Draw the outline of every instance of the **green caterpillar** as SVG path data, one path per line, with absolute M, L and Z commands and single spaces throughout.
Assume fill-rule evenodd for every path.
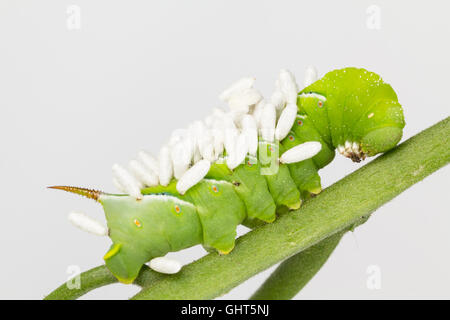
M 376 74 L 363 69 L 347 68 L 327 73 L 324 77 L 310 84 L 299 92 L 294 79 L 289 72 L 283 70 L 277 83 L 277 89 L 269 103 L 264 102 L 252 86 L 254 79 L 244 78 L 222 94 L 222 98 L 230 104 L 231 116 L 222 116 L 220 123 L 234 122 L 242 124 L 232 129 L 222 140 L 218 138 L 225 130 L 214 132 L 206 143 L 200 138 L 207 136 L 204 130 L 191 150 L 170 158 L 170 153 L 175 147 L 162 149 L 157 165 L 149 157 L 133 165 L 135 176 L 142 179 L 138 182 L 117 166 L 119 186 L 129 194 L 110 194 L 93 190 L 74 187 L 51 187 L 79 194 L 98 201 L 104 208 L 108 227 L 107 232 L 113 243 L 104 259 L 109 270 L 123 283 L 131 283 L 137 276 L 143 264 L 157 257 L 199 244 L 215 249 L 221 254 L 227 254 L 234 248 L 237 226 L 247 220 L 255 219 L 270 223 L 274 221 L 278 210 L 299 208 L 303 200 L 322 191 L 318 171 L 332 161 L 336 150 L 355 161 L 392 149 L 401 140 L 404 121 L 402 108 L 393 89 Z M 209 119 L 209 129 L 218 123 Z M 250 128 L 250 134 L 244 134 L 243 128 Z M 181 159 L 187 153 L 186 161 Z M 239 148 L 239 140 L 244 147 Z

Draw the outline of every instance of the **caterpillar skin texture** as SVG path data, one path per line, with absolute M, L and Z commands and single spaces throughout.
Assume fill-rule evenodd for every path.
M 244 162 L 231 171 L 226 164 L 226 157 L 213 162 L 206 176 L 182 195 L 177 191 L 175 178 L 167 186 L 159 185 L 142 188 L 140 198 L 124 195 L 109 194 L 98 191 L 72 187 L 55 187 L 80 194 L 96 200 L 101 203 L 104 209 L 112 245 L 104 257 L 107 267 L 122 283 L 131 283 L 137 276 L 143 264 L 156 257 L 161 257 L 168 253 L 200 244 L 216 250 L 221 254 L 227 254 L 234 248 L 237 226 L 247 219 L 257 219 L 269 223 L 274 221 L 278 210 L 299 208 L 303 200 L 322 191 L 318 171 L 333 160 L 336 150 L 355 161 L 389 150 L 400 141 L 404 124 L 403 112 L 393 89 L 376 74 L 363 69 L 346 68 L 330 72 L 299 92 L 297 96 L 297 116 L 289 133 L 282 141 L 266 142 L 260 138 L 256 157 L 247 154 Z M 310 141 L 319 141 L 323 148 L 313 157 L 296 163 L 282 164 L 278 162 L 278 155 L 298 145 Z M 278 170 L 270 171 L 274 164 Z

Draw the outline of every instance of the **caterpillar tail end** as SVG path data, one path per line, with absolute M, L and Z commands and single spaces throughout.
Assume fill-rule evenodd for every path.
M 69 186 L 50 186 L 47 188 L 52 189 L 62 190 L 64 191 L 80 195 L 96 201 L 99 202 L 100 197 L 104 194 L 104 192 L 97 190 L 84 188 Z

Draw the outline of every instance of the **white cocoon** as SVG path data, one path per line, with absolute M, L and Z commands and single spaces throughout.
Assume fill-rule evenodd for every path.
M 287 103 L 296 103 L 298 91 L 298 87 L 295 78 L 291 72 L 284 69 L 280 71 L 278 84 L 281 91 L 284 95 L 286 99 Z
M 159 180 L 157 175 L 150 170 L 147 169 L 144 165 L 139 162 L 135 160 L 131 160 L 133 161 L 130 161 L 129 166 L 131 171 L 134 175 L 136 179 L 137 179 L 145 185 L 148 186 L 154 186 L 158 185 Z
M 284 95 L 280 90 L 275 90 L 271 97 L 270 102 L 275 106 L 276 110 L 280 110 L 283 109 L 286 103 L 286 99 Z
M 243 163 L 248 152 L 248 148 L 247 139 L 246 135 L 243 133 L 238 136 L 238 137 L 234 147 L 234 152 L 228 155 L 227 158 L 227 165 L 230 170 L 232 170 L 239 166 L 242 162 Z
M 211 163 L 207 160 L 204 159 L 199 161 L 195 164 L 188 170 L 184 174 L 178 181 L 176 187 L 177 191 L 181 194 L 183 194 L 193 186 L 195 185 L 203 179 L 209 171 Z
M 239 134 L 238 130 L 234 128 L 225 128 L 224 133 L 225 131 L 224 142 L 225 149 L 227 153 L 228 154 L 233 153 L 235 148 L 237 138 Z
M 282 154 L 280 158 L 280 162 L 286 164 L 299 162 L 310 158 L 314 156 L 321 151 L 321 143 L 316 141 L 310 141 L 296 146 L 288 150 Z
M 127 193 L 123 186 L 120 183 L 117 179 L 118 178 L 113 177 L 112 182 L 113 180 L 113 184 L 116 188 L 118 190 L 123 193 Z
M 256 122 L 253 116 L 251 115 L 245 115 L 241 120 L 241 125 L 243 129 L 250 129 L 257 128 Z
M 184 138 L 178 143 L 171 148 L 171 157 L 173 165 L 173 170 L 175 178 L 178 179 L 186 172 L 190 165 L 192 159 L 193 143 L 193 138 L 189 136 Z
M 229 106 L 231 111 L 230 113 L 231 117 L 235 120 L 240 115 L 246 114 L 248 113 L 250 108 L 249 105 L 245 104 L 238 104 L 238 102 L 234 102 L 236 103 L 230 103 Z
M 224 133 L 223 129 L 217 128 L 213 128 L 212 130 L 213 140 L 214 152 L 214 156 L 216 159 L 223 153 L 224 147 L 224 142 L 225 136 L 224 138 Z
M 213 111 L 213 116 L 217 119 L 218 119 L 222 118 L 225 113 L 223 109 L 219 108 L 214 108 Z
M 235 82 L 221 93 L 219 96 L 219 99 L 226 102 L 227 101 L 235 94 L 240 92 L 246 89 L 248 89 L 252 87 L 256 79 L 253 77 L 245 77 Z
M 304 86 L 306 87 L 318 80 L 318 74 L 317 69 L 313 66 L 308 66 L 305 72 L 304 82 Z
M 263 110 L 266 103 L 264 100 L 262 100 L 257 104 L 255 106 L 252 114 L 255 120 L 257 127 L 260 127 L 260 123 Z
M 156 175 L 158 175 L 159 171 L 159 167 L 158 160 L 151 155 L 144 151 L 140 151 L 138 154 L 137 158 L 146 168 L 150 170 Z
M 213 127 L 214 119 L 215 118 L 214 115 L 210 115 L 208 116 L 204 119 L 204 120 L 206 127 L 209 128 Z
M 276 111 L 274 105 L 270 103 L 266 103 L 262 112 L 260 122 L 261 134 L 264 141 L 272 142 L 274 138 L 275 125 L 276 119 Z
M 221 127 L 225 128 L 236 129 L 237 129 L 233 118 L 231 114 L 229 113 L 224 113 L 221 119 L 222 120 Z
M 198 120 L 189 126 L 189 130 L 193 133 L 196 138 L 197 138 L 202 135 L 202 134 L 206 128 L 205 127 L 204 123 L 201 121 Z
M 247 115 L 243 117 L 242 122 L 243 134 L 245 134 L 246 138 L 246 142 L 248 146 L 248 151 L 252 156 L 256 156 L 258 145 L 258 135 L 256 122 L 252 115 Z
M 187 136 L 188 132 L 188 130 L 186 129 L 177 129 L 172 132 L 172 133 L 168 143 L 169 146 L 172 146 L 179 142 L 185 137 Z
M 157 272 L 167 274 L 173 274 L 177 273 L 181 270 L 182 266 L 178 261 L 164 257 L 159 257 L 152 259 L 149 263 L 150 268 Z
M 75 226 L 82 230 L 95 235 L 103 236 L 107 236 L 108 234 L 108 229 L 102 224 L 96 220 L 92 218 L 91 218 L 85 214 L 80 212 L 71 212 L 68 216 L 69 221 Z
M 233 119 L 234 122 L 237 128 L 240 123 L 241 123 L 243 116 L 245 116 L 248 112 L 249 108 L 246 109 L 248 109 L 247 112 L 243 112 L 233 111 L 230 112 L 230 115 Z
M 257 104 L 262 98 L 262 96 L 259 92 L 259 91 L 253 88 L 248 88 L 236 93 L 232 95 L 228 101 L 231 110 L 233 110 L 234 105 L 235 106 L 248 106 Z
M 284 110 L 282 111 L 277 124 L 275 132 L 275 138 L 280 141 L 286 137 L 291 129 L 296 118 L 297 114 L 297 105 L 295 104 L 288 104 Z
M 193 159 L 193 163 L 196 163 L 202 159 L 202 156 L 198 148 L 199 147 L 197 147 L 194 152 Z
M 202 157 L 210 161 L 214 161 L 214 140 L 212 134 L 212 130 L 207 129 L 206 131 L 205 129 L 204 135 L 199 138 L 198 143 L 199 150 Z
M 173 174 L 173 170 L 172 161 L 170 153 L 170 149 L 166 146 L 163 146 L 160 151 L 159 154 L 159 180 L 161 184 L 161 185 L 166 186 L 169 184 L 172 178 Z
M 140 183 L 125 169 L 121 166 L 117 164 L 114 164 L 112 168 L 114 177 L 128 194 L 133 197 L 137 199 L 141 199 L 142 195 L 140 191 Z

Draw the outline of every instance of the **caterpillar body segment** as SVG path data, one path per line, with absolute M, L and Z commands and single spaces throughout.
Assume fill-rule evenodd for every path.
M 377 75 L 363 69 L 347 68 L 330 72 L 316 82 L 316 71 L 310 67 L 305 80 L 307 87 L 300 91 L 290 71 L 282 70 L 276 84 L 276 89 L 269 102 L 265 101 L 257 90 L 252 88 L 255 79 L 251 77 L 243 78 L 221 94 L 220 99 L 229 103 L 231 111 L 227 112 L 218 109 L 203 122 L 196 122 L 186 130 L 179 130 L 161 150 L 158 160 L 142 152 L 130 164 L 131 173 L 118 165 L 114 166 L 115 184 L 129 195 L 113 195 L 93 190 L 71 187 L 55 187 L 63 190 L 87 196 L 100 202 L 104 209 L 108 226 L 108 234 L 113 244 L 104 257 L 107 266 L 121 282 L 130 283 L 136 278 L 143 264 L 151 260 L 156 269 L 174 273 L 178 265 L 162 257 L 168 253 L 200 244 L 221 254 L 227 254 L 234 249 L 237 226 L 246 220 L 275 221 L 277 211 L 299 208 L 303 200 L 319 193 L 322 189 L 318 171 L 335 159 L 335 150 L 357 162 L 367 157 L 388 150 L 396 145 L 401 137 L 404 124 L 402 109 L 392 88 Z M 92 223 L 84 229 L 94 229 Z M 291 108 L 296 103 L 297 113 Z
M 276 205 L 269 191 L 265 177 L 261 173 L 261 169 L 260 165 L 255 158 L 246 157 L 245 162 L 240 165 L 230 174 L 220 174 L 216 173 L 214 176 L 215 179 L 227 180 L 233 185 L 236 193 L 243 202 L 246 210 L 246 214 L 249 219 L 254 219 L 256 218 L 266 222 L 271 222 L 275 220 L 275 215 Z
M 267 183 L 268 188 L 273 199 L 277 207 L 282 207 L 284 206 L 290 209 L 294 210 L 299 208 L 302 202 L 302 199 L 299 191 L 291 175 L 287 164 L 280 164 L 279 168 L 277 173 L 272 175 L 267 175 L 265 176 Z

